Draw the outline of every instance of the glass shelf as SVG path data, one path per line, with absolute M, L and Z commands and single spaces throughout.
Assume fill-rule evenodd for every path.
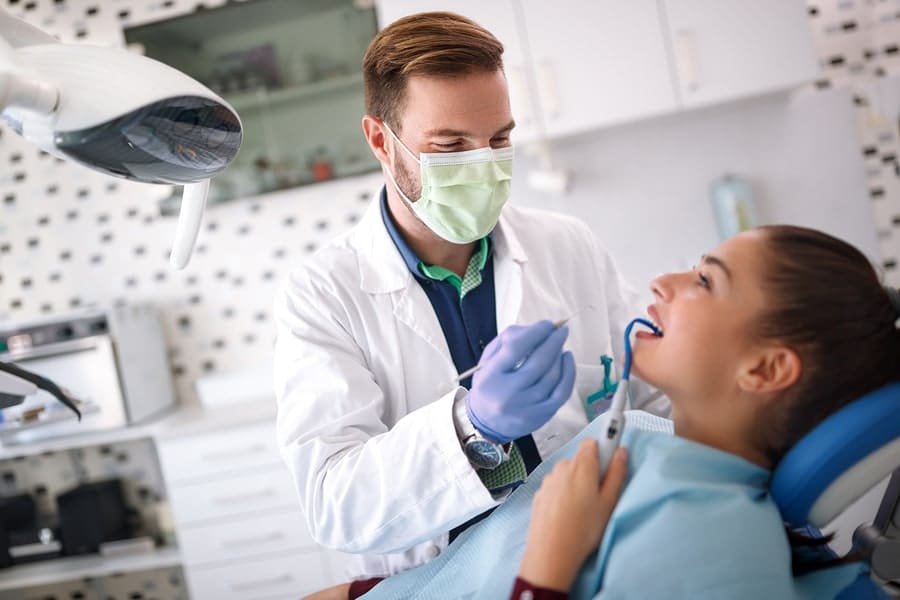
M 191 75 L 222 96 L 240 114 L 243 128 L 241 150 L 231 165 L 213 180 L 209 203 L 214 204 L 377 170 L 381 167 L 368 146 L 359 123 L 365 110 L 362 62 L 367 46 L 378 30 L 374 3 L 349 0 L 255 0 L 246 2 L 227 2 L 222 6 L 126 29 L 125 36 L 129 47 Z M 159 214 L 167 214 L 177 197 L 162 200 Z
M 320 81 L 273 90 L 262 88 L 254 91 L 240 92 L 222 95 L 238 112 L 252 110 L 267 109 L 274 105 L 288 102 L 293 104 L 322 95 L 343 92 L 354 87 L 362 87 L 363 79 L 361 72 Z

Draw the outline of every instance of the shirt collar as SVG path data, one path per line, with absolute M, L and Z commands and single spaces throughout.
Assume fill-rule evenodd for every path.
M 382 187 L 379 200 L 381 209 L 382 218 L 389 235 L 403 258 L 410 272 L 415 276 L 421 278 L 424 276 L 418 267 L 422 262 L 412 249 L 409 246 L 397 228 L 391 215 L 388 209 L 386 193 L 386 188 Z M 493 249 L 493 230 L 486 237 L 487 240 L 486 249 L 483 241 L 480 247 L 481 255 L 480 259 L 479 270 L 483 269 Z

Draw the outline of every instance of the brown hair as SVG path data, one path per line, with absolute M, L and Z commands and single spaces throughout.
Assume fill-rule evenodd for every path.
M 502 70 L 503 45 L 491 33 L 474 22 L 458 14 L 447 12 L 426 12 L 399 19 L 377 34 L 370 44 L 363 61 L 366 112 L 389 123 L 398 134 L 400 125 L 397 119 L 404 106 L 408 78 L 416 75 L 454 77 L 475 72 Z
M 767 269 L 762 284 L 773 301 L 758 319 L 758 333 L 762 338 L 777 340 L 792 348 L 801 359 L 802 372 L 798 380 L 779 401 L 764 428 L 768 456 L 776 464 L 792 446 L 819 423 L 854 400 L 891 382 L 900 380 L 900 334 L 895 325 L 898 313 L 872 265 L 861 252 L 849 244 L 822 232 L 800 227 L 779 225 L 759 228 L 766 237 Z M 815 537 L 788 530 L 788 537 L 793 550 L 793 571 L 797 575 L 860 559 L 857 555 L 822 560 L 810 556 L 809 550 L 825 546 L 832 536 Z
M 765 309 L 758 322 L 758 334 L 765 339 L 778 340 L 797 352 L 802 364 L 802 372 L 797 382 L 776 406 L 773 422 L 766 424 L 768 455 L 775 463 L 801 438 L 821 421 L 855 399 L 900 378 L 900 334 L 895 326 L 898 315 L 874 268 L 862 253 L 851 245 L 827 234 L 807 228 L 780 225 L 759 228 L 766 237 L 767 267 L 763 285 L 773 303 Z

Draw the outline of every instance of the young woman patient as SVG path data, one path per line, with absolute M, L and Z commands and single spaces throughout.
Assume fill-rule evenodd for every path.
M 485 521 L 465 532 L 436 561 L 380 582 L 364 598 L 601 598 L 832 598 L 857 575 L 857 565 L 823 568 L 802 576 L 792 557 L 790 542 L 768 490 L 769 475 L 786 451 L 823 419 L 864 394 L 900 378 L 900 334 L 894 326 L 899 314 L 869 261 L 855 248 L 822 232 L 790 226 L 770 226 L 737 235 L 703 258 L 692 271 L 661 276 L 651 283 L 654 302 L 647 311 L 663 331 L 662 338 L 642 334 L 634 341 L 633 373 L 663 390 L 671 400 L 674 434 L 637 428 L 641 422 L 665 430 L 664 421 L 633 411 L 626 416 L 626 433 L 603 481 L 599 483 L 595 420 L 578 438 L 547 459 L 515 493 Z

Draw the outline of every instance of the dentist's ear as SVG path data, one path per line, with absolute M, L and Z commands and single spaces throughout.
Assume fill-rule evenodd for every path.
M 375 157 L 383 164 L 390 166 L 391 162 L 390 154 L 386 144 L 386 140 L 388 136 L 385 132 L 384 127 L 381 120 L 371 115 L 365 115 L 362 120 L 362 126 L 365 137 Z
M 762 349 L 742 365 L 738 372 L 737 383 L 743 391 L 755 393 L 767 393 L 780 391 L 789 388 L 798 380 L 802 372 L 802 363 L 796 352 L 789 348 L 782 346 L 771 346 Z

